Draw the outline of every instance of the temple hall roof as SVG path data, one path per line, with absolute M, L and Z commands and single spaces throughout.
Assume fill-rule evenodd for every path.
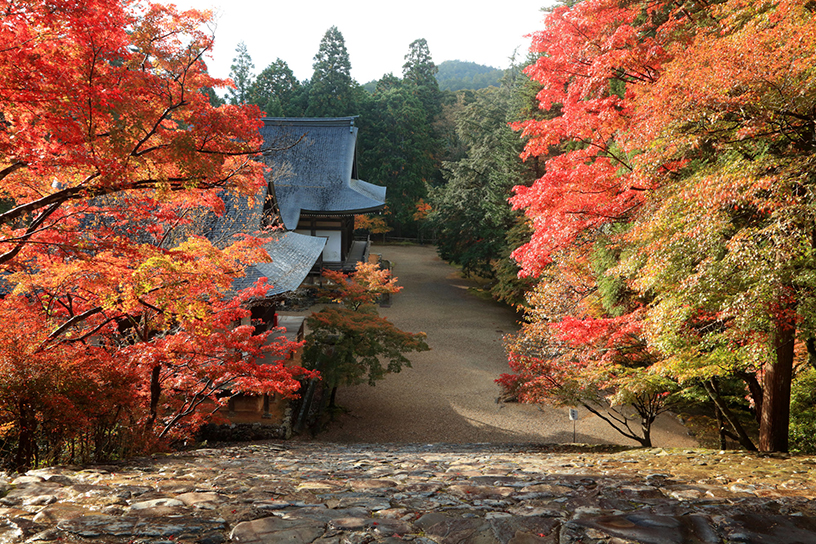
M 267 163 L 272 167 L 271 180 L 281 217 L 287 229 L 296 229 L 301 212 L 327 215 L 368 213 L 379 210 L 384 206 L 386 188 L 357 179 L 356 164 L 356 153 L 357 129 L 354 125 L 354 117 L 336 118 L 266 118 L 261 132 L 265 141 L 265 145 L 274 150 L 266 154 Z
M 323 250 L 326 243 L 326 238 L 315 237 L 289 232 L 276 232 L 270 238 L 270 242 L 263 246 L 270 256 L 272 262 L 264 263 L 256 263 L 246 268 L 244 277 L 236 279 L 232 288 L 237 291 L 250 287 L 261 277 L 267 278 L 267 285 L 271 286 L 265 296 L 270 297 L 296 290 L 304 280 Z

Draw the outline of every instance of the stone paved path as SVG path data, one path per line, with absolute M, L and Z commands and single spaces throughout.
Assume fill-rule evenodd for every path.
M 0 480 L 0 542 L 136 543 L 349 544 L 413 542 L 417 544 L 733 544 L 808 544 L 816 542 L 816 479 L 812 476 L 816 459 L 755 456 L 743 453 L 694 450 L 568 451 L 536 446 L 502 445 L 363 445 L 273 442 L 200 450 L 109 466 L 42 469 Z

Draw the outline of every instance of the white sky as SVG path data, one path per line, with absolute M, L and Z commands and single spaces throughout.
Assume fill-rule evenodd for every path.
M 214 57 L 208 61 L 209 72 L 216 77 L 228 77 L 237 44 L 244 41 L 255 66 L 255 76 L 278 57 L 287 62 L 299 80 L 311 78 L 313 60 L 323 36 L 331 26 L 337 26 L 344 37 L 352 68 L 352 77 L 362 84 L 379 79 L 389 71 L 400 77 L 405 56 L 414 40 L 425 37 L 435 64 L 450 60 L 469 61 L 498 68 L 506 68 L 513 53 L 518 48 L 517 59 L 524 60 L 531 41 L 524 36 L 541 28 L 543 17 L 541 7 L 551 4 L 551 0 L 413 0 L 396 2 L 380 0 L 165 0 L 182 8 L 214 9 L 216 23 Z

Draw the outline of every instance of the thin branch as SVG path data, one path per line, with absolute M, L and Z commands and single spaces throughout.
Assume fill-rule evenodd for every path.
M 617 431 L 624 436 L 632 439 L 643 445 L 644 443 L 644 439 L 633 432 L 627 423 L 624 423 L 626 431 L 618 426 L 612 419 L 608 418 L 590 405 L 582 401 L 581 402 L 582 406 L 595 415 L 605 421 Z
M 115 321 L 115 317 L 109 317 L 104 321 L 90 331 L 80 337 L 68 339 L 65 341 L 70 343 L 77 342 L 82 342 L 95 335 L 106 326 L 113 321 Z
M 739 422 L 733 415 L 719 394 L 718 394 L 709 380 L 704 380 L 703 385 L 708 395 L 737 434 L 739 442 L 743 447 L 750 451 L 757 451 L 756 447 Z
M 189 407 L 177 413 L 170 421 L 166 423 L 163 429 L 159 434 L 159 438 L 164 438 L 167 433 L 183 418 L 195 412 L 198 407 L 209 398 L 209 395 L 216 390 L 215 389 L 211 380 L 207 379 L 199 391 L 193 394 Z M 210 390 L 210 394 L 204 394 L 208 389 Z
M 7 262 L 14 258 L 22 249 L 27 241 L 33 236 L 44 222 L 50 216 L 61 206 L 62 202 L 55 202 L 47 209 L 42 212 L 29 226 L 25 235 L 21 237 L 21 241 L 16 243 L 16 245 L 10 250 L 0 256 L 0 264 Z
M 38 349 L 38 351 L 49 341 L 57 337 L 76 324 L 85 320 L 95 314 L 101 313 L 104 309 L 100 306 L 97 306 L 77 315 L 73 316 L 50 334 L 45 342 Z
M 2 180 L 9 175 L 19 169 L 27 166 L 27 163 L 19 161 L 8 166 L 0 171 L 0 180 Z

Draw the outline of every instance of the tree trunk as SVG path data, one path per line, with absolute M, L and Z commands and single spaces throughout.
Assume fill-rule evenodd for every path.
M 727 445 L 723 414 L 715 402 L 714 404 L 714 409 L 718 432 L 721 451 L 727 449 Z M 719 396 L 719 389 L 716 381 L 712 376 L 711 383 L 714 390 Z
M 807 339 L 806 344 L 808 356 L 808 362 L 813 369 L 816 369 L 816 338 L 811 337 Z
M 750 451 L 758 450 L 738 420 L 733 415 L 715 389 L 713 383 L 715 383 L 713 378 L 709 381 L 704 381 L 703 385 L 709 396 L 737 434 L 737 439 L 742 447 Z
M 37 420 L 29 406 L 25 401 L 20 401 L 18 405 L 19 411 L 19 417 L 18 421 L 19 427 L 17 450 L 14 461 L 14 465 L 15 470 L 21 473 L 26 471 L 32 467 L 32 462 L 35 456 L 36 442 L 36 432 Z
M 760 428 L 759 450 L 769 452 L 773 451 L 782 452 L 788 452 L 788 434 L 789 428 L 791 384 L 793 371 L 795 335 L 796 331 L 794 318 L 790 317 L 778 323 L 774 341 L 774 351 L 776 356 L 774 363 L 766 366 L 763 381 L 763 398 Z M 792 309 L 786 308 L 788 312 L 792 313 Z
M 643 437 L 642 446 L 645 447 L 652 447 L 651 436 L 651 426 L 654 421 L 655 417 L 641 417 L 641 425 Z
M 147 422 L 147 428 L 150 429 L 156 420 L 158 413 L 158 406 L 161 393 L 161 387 L 159 379 L 160 377 L 161 365 L 157 365 L 152 369 L 150 387 L 150 415 Z
M 763 391 L 762 386 L 754 373 L 743 372 L 737 374 L 748 386 L 754 405 L 754 413 L 757 423 L 761 423 L 761 419 L 763 399 Z
M 719 409 L 715 403 L 714 407 L 715 417 L 718 431 L 719 443 L 721 450 L 727 450 L 727 443 L 725 431 L 725 423 L 723 418 L 722 413 Z

